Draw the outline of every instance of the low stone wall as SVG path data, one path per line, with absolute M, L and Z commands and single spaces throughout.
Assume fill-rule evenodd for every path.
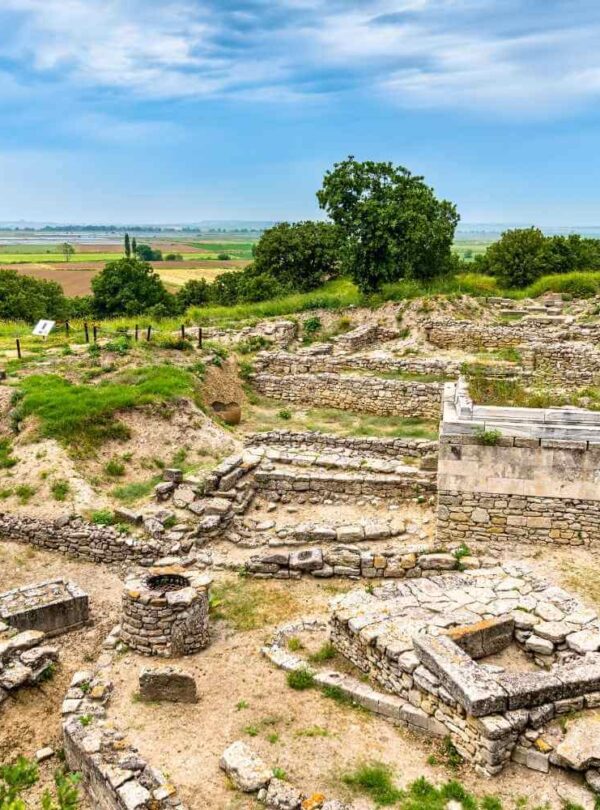
M 376 324 L 363 324 L 344 334 L 336 336 L 332 342 L 337 350 L 347 352 L 355 352 L 375 343 L 396 339 L 401 335 L 398 330 L 386 328 Z
M 340 577 L 349 578 L 415 578 L 459 570 L 465 567 L 480 567 L 479 559 L 437 551 L 426 545 L 414 545 L 399 550 L 369 551 L 346 546 L 315 548 L 289 552 L 281 552 L 254 556 L 245 563 L 245 571 L 259 578 L 298 579 L 304 574 L 320 578 Z
M 503 324 L 488 324 L 475 321 L 455 321 L 451 320 L 433 321 L 424 324 L 425 335 L 429 343 L 440 348 L 459 348 L 466 350 L 496 349 L 543 343 L 555 343 L 569 341 L 586 341 L 596 343 L 600 340 L 600 325 L 572 323 L 548 322 L 544 319 L 520 321 Z
M 145 760 L 127 740 L 126 734 L 118 729 L 118 718 L 109 717 L 110 700 L 113 689 L 111 678 L 112 653 L 104 653 L 94 670 L 75 672 L 62 706 L 64 752 L 69 769 L 82 775 L 84 787 L 91 801 L 91 806 L 100 810 L 140 810 L 147 807 L 156 810 L 186 810 L 178 797 L 176 789 L 160 771 Z
M 385 379 L 376 377 L 329 374 L 292 374 L 282 377 L 260 372 L 252 377 L 253 386 L 263 395 L 288 402 L 317 407 L 327 407 L 386 416 L 418 417 L 432 419 L 440 418 L 442 384 Z
M 76 516 L 64 516 L 52 521 L 20 514 L 0 513 L 0 537 L 10 541 L 25 542 L 37 547 L 101 563 L 137 562 L 143 565 L 151 565 L 155 559 L 170 553 L 170 548 L 150 538 L 132 537 L 114 527 L 91 524 Z
M 213 327 L 202 327 L 203 339 L 231 344 L 235 344 L 256 337 L 261 337 L 284 349 L 296 338 L 298 327 L 296 322 L 283 320 L 276 321 L 266 320 L 254 325 L 237 330 L 229 329 L 220 329 Z M 186 327 L 186 333 L 197 339 L 198 333 L 198 327 Z
M 46 636 L 42 631 L 34 630 L 28 630 L 16 634 L 0 621 L 0 714 L 2 704 L 17 692 L 20 688 L 34 686 L 43 682 L 52 671 L 59 656 L 58 648 L 45 644 Z
M 262 352 L 257 355 L 254 365 L 257 371 L 280 375 L 312 373 L 334 373 L 344 370 L 360 370 L 385 373 L 396 372 L 409 374 L 442 376 L 453 378 L 459 375 L 461 363 L 455 360 L 438 358 L 421 358 L 414 356 L 400 358 L 381 352 L 365 355 L 353 356 L 318 354 L 312 353 Z
M 315 432 L 295 432 L 283 430 L 276 430 L 262 433 L 249 434 L 246 438 L 245 443 L 247 447 L 265 446 L 277 446 L 281 445 L 306 450 L 338 451 L 352 457 L 385 457 L 397 459 L 403 456 L 421 458 L 437 453 L 439 443 L 430 440 L 405 438 L 345 437 Z
M 316 498 L 329 499 L 332 495 L 375 496 L 382 498 L 408 498 L 435 492 L 436 488 L 435 480 L 415 475 L 372 475 L 360 473 L 314 472 L 300 469 L 292 471 L 279 469 L 270 470 L 257 468 L 254 475 L 254 481 L 257 489 L 266 492 L 286 495 L 299 494 L 311 496 L 311 503 L 316 503 Z

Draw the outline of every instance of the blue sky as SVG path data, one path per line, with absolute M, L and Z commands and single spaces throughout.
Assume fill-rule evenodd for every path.
M 350 153 L 360 158 L 392 160 L 424 175 L 440 194 L 456 202 L 464 221 L 533 222 L 543 225 L 600 224 L 600 3 L 593 0 L 50 0 L 0 0 L 0 220 L 26 219 L 65 222 L 188 222 L 211 218 L 296 219 L 319 215 L 314 194 L 326 169 Z

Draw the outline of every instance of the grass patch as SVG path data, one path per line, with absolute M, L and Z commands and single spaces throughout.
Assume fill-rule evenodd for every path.
M 227 621 L 236 631 L 250 631 L 263 627 L 277 624 L 302 611 L 302 605 L 288 589 L 271 583 L 265 583 L 255 580 L 241 578 L 236 581 L 219 582 L 211 588 L 213 599 L 213 617 Z
M 389 806 L 397 804 L 404 795 L 402 791 L 395 787 L 393 780 L 392 770 L 388 765 L 378 762 L 361 763 L 352 773 L 343 775 L 343 782 L 357 792 L 367 795 L 378 806 Z
M 14 491 L 19 500 L 20 504 L 27 504 L 35 494 L 37 490 L 33 487 L 27 484 L 21 484 L 16 486 Z
M 115 521 L 114 515 L 111 510 L 107 509 L 100 509 L 92 512 L 91 517 L 91 522 L 97 525 L 112 525 Z
M 70 486 L 68 482 L 64 479 L 58 479 L 52 483 L 51 487 L 51 491 L 53 496 L 55 500 L 61 502 L 65 501 L 70 491 Z
M 56 375 L 35 375 L 22 380 L 20 388 L 23 397 L 15 409 L 17 423 L 30 415 L 39 418 L 41 435 L 58 440 L 74 449 L 88 450 L 109 439 L 127 438 L 128 434 L 126 427 L 115 419 L 115 412 L 192 394 L 194 390 L 193 378 L 182 369 L 167 364 L 124 371 L 115 382 L 108 381 L 95 385 L 76 385 Z
M 111 496 L 125 504 L 131 504 L 151 494 L 156 484 L 162 480 L 162 476 L 155 476 L 150 479 L 145 481 L 133 482 L 115 487 L 111 491 Z
M 331 660 L 336 657 L 337 653 L 336 649 L 331 642 L 325 642 L 320 648 L 319 650 L 309 656 L 308 659 L 311 663 L 322 663 Z
M 302 668 L 303 669 L 292 670 L 287 673 L 286 680 L 289 687 L 298 691 L 302 691 L 313 688 L 315 684 L 314 675 L 310 670 Z
M 0 439 L 0 469 L 9 469 L 13 467 L 17 464 L 17 459 L 11 455 L 12 447 L 10 440 L 6 438 Z

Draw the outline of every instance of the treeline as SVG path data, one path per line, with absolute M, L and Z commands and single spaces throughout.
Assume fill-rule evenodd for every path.
M 546 236 L 537 227 L 523 229 L 515 229 L 504 232 L 499 240 L 488 247 L 485 254 L 477 257 L 468 267 L 482 273 L 495 276 L 501 285 L 507 288 L 522 288 L 531 284 L 544 275 L 561 274 L 577 271 L 600 270 L 600 239 L 585 238 L 575 234 L 566 236 Z

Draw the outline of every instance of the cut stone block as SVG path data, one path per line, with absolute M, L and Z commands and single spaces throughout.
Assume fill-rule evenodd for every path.
M 196 684 L 193 677 L 180 669 L 170 666 L 154 668 L 145 668 L 141 670 L 139 677 L 140 696 L 145 700 L 152 701 L 161 701 L 185 703 L 196 703 L 198 700 Z
M 272 772 L 260 758 L 242 741 L 236 741 L 226 749 L 220 760 L 220 766 L 232 780 L 238 789 L 244 792 L 254 792 L 266 786 L 272 778 Z

